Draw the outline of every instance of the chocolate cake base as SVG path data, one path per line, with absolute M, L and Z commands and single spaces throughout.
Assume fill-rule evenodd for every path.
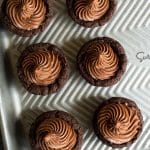
M 53 15 L 53 1 L 51 0 L 45 0 L 46 8 L 46 14 L 45 18 L 46 17 L 44 21 L 39 27 L 39 28 L 31 30 L 26 30 L 18 28 L 14 25 L 13 24 L 8 16 L 6 12 L 6 8 L 7 0 L 3 0 L 3 2 L 1 8 L 1 14 L 2 22 L 4 26 L 5 27 L 10 31 L 20 36 L 27 37 L 34 36 L 34 35 L 39 33 L 40 32 L 44 31 L 46 27 L 47 27 L 51 20 Z
M 57 47 L 54 45 L 47 43 L 40 43 L 38 44 L 34 44 L 29 46 L 24 50 L 19 58 L 17 63 L 17 67 L 18 77 L 25 88 L 26 89 L 30 92 L 36 95 L 45 95 L 57 92 L 58 91 L 62 88 L 68 79 L 69 77 L 69 65 L 67 60 L 65 56 L 61 50 Z M 54 83 L 47 86 L 36 85 L 36 84 L 30 82 L 26 76 L 24 75 L 24 71 L 22 66 L 21 64 L 25 57 L 32 52 L 35 52 L 43 48 L 49 51 L 54 51 L 59 56 L 59 60 L 61 60 L 61 62 L 62 68 L 58 77 Z
M 126 98 L 120 97 L 113 97 L 101 103 L 97 110 L 95 112 L 93 119 L 93 125 L 95 133 L 101 141 L 102 141 L 109 146 L 113 147 L 114 148 L 118 148 L 127 147 L 129 146 L 137 140 L 140 135 L 142 131 L 143 125 L 143 118 L 140 110 L 134 101 L 130 100 Z M 101 109 L 105 106 L 109 104 L 111 104 L 112 103 L 120 103 L 125 104 L 123 103 L 128 103 L 129 106 L 135 108 L 137 110 L 139 119 L 140 119 L 140 127 L 138 131 L 138 132 L 133 139 L 126 143 L 120 144 L 116 144 L 109 141 L 105 139 L 101 133 L 100 133 L 98 128 L 96 124 L 97 120 L 97 114 L 99 113 L 100 109 Z
M 75 145 L 73 150 L 80 150 L 82 145 L 83 139 L 83 130 L 81 126 L 80 126 L 78 122 L 74 117 L 67 113 L 62 111 L 55 110 L 53 111 L 46 112 L 39 116 L 31 126 L 29 134 L 29 137 L 32 149 L 36 149 L 34 148 L 39 146 L 36 145 L 36 130 L 39 124 L 46 119 L 60 118 L 61 119 L 65 121 L 74 129 L 76 134 L 77 134 L 77 140 L 76 145 Z
M 74 5 L 75 1 L 76 0 L 66 0 L 66 4 L 68 9 L 68 12 L 71 17 L 74 21 L 80 25 L 83 25 L 81 26 L 92 28 L 92 27 L 101 26 L 105 25 L 112 17 L 113 16 L 116 9 L 117 4 L 116 0 L 109 0 L 110 4 L 108 11 L 104 14 L 101 18 L 94 21 L 86 21 L 82 20 L 78 17 L 75 15 Z
M 95 86 L 97 86 L 106 87 L 111 86 L 117 83 L 121 78 L 124 73 L 125 73 L 127 65 L 127 57 L 125 53 L 124 49 L 119 42 L 111 38 L 107 37 L 100 37 L 93 39 L 89 41 L 83 45 L 78 53 L 77 58 L 77 66 L 80 73 L 84 79 L 85 79 L 91 84 Z M 117 55 L 119 59 L 119 68 L 115 75 L 109 79 L 103 80 L 97 80 L 93 78 L 92 77 L 87 71 L 85 68 L 84 64 L 84 60 L 88 47 L 92 45 L 94 43 L 92 42 L 102 43 L 106 42 L 105 43 L 109 44 Z

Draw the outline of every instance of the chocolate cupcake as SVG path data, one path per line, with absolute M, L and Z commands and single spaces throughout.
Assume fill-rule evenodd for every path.
M 116 7 L 116 0 L 66 0 L 66 2 L 69 14 L 75 22 L 83 26 L 88 27 L 101 26 L 103 25 L 111 19 L 115 11 Z
M 53 1 L 51 0 L 24 0 L 26 1 L 18 0 L 3 0 L 1 12 L 1 15 L 3 19 L 3 24 L 12 32 L 21 36 L 32 36 L 42 31 L 46 28 L 50 21 L 52 17 L 53 13 Z
M 69 114 L 65 112 L 55 110 L 57 111 L 51 111 L 44 113 L 38 117 L 32 125 L 30 129 L 29 137 L 30 139 L 31 146 L 33 150 L 37 149 L 40 150 L 49 150 L 53 149 L 58 150 L 80 150 L 82 145 L 82 139 L 83 133 L 82 129 L 76 119 Z
M 25 88 L 30 92 L 34 94 L 41 95 L 45 95 L 53 93 L 58 91 L 66 82 L 69 76 L 69 66 L 65 56 L 64 55 L 60 49 L 54 45 L 46 43 L 38 43 L 40 44 L 35 44 L 31 45 L 24 50 L 19 59 L 17 64 L 17 68 L 18 76 L 22 83 Z
M 92 40 L 89 41 L 82 46 L 78 54 L 77 58 L 77 62 L 78 68 L 82 76 L 90 83 L 95 86 L 99 86 L 104 87 L 111 86 L 115 84 L 120 80 L 126 69 L 127 63 L 127 58 L 124 49 L 119 42 L 113 39 L 107 37 L 104 37 L 100 38 L 96 38 Z
M 134 142 L 139 136 L 142 130 L 143 122 L 142 114 L 141 114 L 140 110 L 134 102 L 128 99 L 120 97 L 114 97 L 102 103 L 96 112 L 94 118 L 94 129 L 97 136 L 106 144 L 115 148 L 119 148 L 128 146 Z

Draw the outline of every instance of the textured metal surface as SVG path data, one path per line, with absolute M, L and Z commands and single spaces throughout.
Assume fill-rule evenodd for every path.
M 31 38 L 23 38 L 9 33 L 10 44 L 7 49 L 11 66 L 11 75 L 13 72 L 13 76 L 4 76 L 7 83 L 3 83 L 3 85 L 8 85 L 5 89 L 10 98 L 4 98 L 2 95 L 2 101 L 7 101 L 2 103 L 3 111 L 1 116 L 2 120 L 4 138 L 7 149 L 14 150 L 29 149 L 25 146 L 20 148 L 23 144 L 18 144 L 19 137 L 14 136 L 13 129 L 15 125 L 13 120 L 17 120 L 21 116 L 23 123 L 26 127 L 26 132 L 28 132 L 30 125 L 34 120 L 41 112 L 53 109 L 58 109 L 67 111 L 73 115 L 78 119 L 85 129 L 84 140 L 82 150 L 112 150 L 112 148 L 105 145 L 100 141 L 98 140 L 93 131 L 92 126 L 92 117 L 95 110 L 103 98 L 108 98 L 114 96 L 123 96 L 135 100 L 142 112 L 144 117 L 144 126 L 142 134 L 136 142 L 131 146 L 127 148 L 123 148 L 123 150 L 149 150 L 150 148 L 150 94 L 150 60 L 146 59 L 141 63 L 136 57 L 137 53 L 143 51 L 145 55 L 150 54 L 150 0 L 118 0 L 118 6 L 117 11 L 111 22 L 103 27 L 98 27 L 91 29 L 82 27 L 73 22 L 68 15 L 67 12 L 64 0 L 55 1 L 55 16 L 50 24 L 44 32 Z M 46 96 L 36 96 L 29 93 L 22 87 L 16 76 L 16 62 L 20 54 L 24 47 L 30 44 L 41 42 L 50 42 L 55 44 L 64 49 L 64 52 L 68 58 L 72 69 L 69 80 L 63 89 L 59 93 Z M 90 85 L 80 76 L 75 67 L 77 53 L 80 47 L 84 42 L 98 36 L 109 36 L 119 40 L 126 50 L 129 60 L 129 62 L 127 70 L 121 81 L 116 86 L 105 88 L 98 88 Z M 5 109 L 5 106 L 7 110 L 12 110 L 16 113 L 8 116 Z M 10 83 L 10 77 L 14 81 Z M 11 103 L 9 107 L 8 101 Z M 12 122 L 9 122 L 11 118 Z

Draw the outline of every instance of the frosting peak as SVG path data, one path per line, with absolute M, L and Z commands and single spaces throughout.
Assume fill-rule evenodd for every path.
M 57 118 L 52 118 L 54 119 L 47 119 L 42 122 L 38 127 L 36 131 L 37 139 L 37 143 L 40 147 L 41 149 L 46 150 L 50 149 L 59 150 L 71 150 L 73 149 L 75 145 L 77 140 L 77 136 L 73 128 L 65 121 L 61 119 Z
M 88 72 L 92 77 L 93 78 L 97 80 L 104 80 L 109 79 L 113 76 L 114 76 L 119 67 L 118 63 L 119 61 L 117 55 L 113 50 L 109 44 L 105 43 L 94 42 L 96 43 L 92 43 L 92 45 L 88 47 L 85 57 L 85 65 L 86 69 Z
M 43 138 L 45 142 L 49 142 L 50 140 L 55 138 L 57 136 L 54 134 L 48 134 Z
M 137 110 L 135 108 L 131 107 L 127 104 L 128 105 L 121 103 L 113 103 L 109 104 L 105 105 L 107 106 L 102 107 L 97 116 L 97 125 L 99 129 L 99 132 L 109 141 L 116 144 L 123 144 L 128 142 L 134 138 L 138 132 L 138 130 L 140 126 L 140 118 L 139 118 Z
M 41 50 L 37 50 L 39 51 L 32 52 L 27 56 L 26 56 L 22 62 L 22 66 L 24 69 L 24 73 L 25 75 L 31 83 L 34 83 L 38 85 L 48 85 L 54 83 L 57 78 L 58 77 L 61 70 L 61 63 L 57 54 L 53 54 L 55 53 L 53 51 Z
M 109 8 L 110 3 L 109 0 L 75 0 L 75 12 L 76 16 L 78 16 L 81 20 L 88 21 L 93 21 L 99 19 L 106 13 Z
M 12 22 L 15 26 L 21 29 L 28 30 L 36 29 L 37 28 L 41 25 L 45 18 L 46 10 L 46 8 L 44 0 L 8 0 L 7 3 L 7 9 L 6 7 L 7 14 Z

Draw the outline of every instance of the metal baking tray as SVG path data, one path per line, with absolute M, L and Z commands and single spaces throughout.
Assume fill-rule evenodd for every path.
M 92 128 L 92 117 L 95 110 L 101 101 L 101 99 L 106 99 L 113 96 L 123 96 L 134 100 L 140 108 L 144 117 L 144 126 L 142 134 L 134 144 L 127 148 L 123 148 L 123 150 L 150 150 L 150 72 L 150 0 L 118 0 L 118 7 L 115 15 L 111 21 L 106 25 L 102 27 L 98 27 L 91 29 L 82 27 L 73 22 L 68 15 L 65 3 L 65 0 L 55 1 L 55 14 L 52 21 L 43 33 L 41 33 L 33 37 L 27 38 L 20 37 L 9 32 L 0 27 L 0 107 L 1 113 L 0 117 L 1 121 L 0 123 L 3 139 L 5 149 L 10 150 L 29 150 L 30 148 L 27 135 L 31 124 L 38 115 L 43 112 L 54 109 L 58 109 L 66 111 L 70 113 L 77 118 L 84 128 L 84 142 L 81 150 L 112 150 L 112 148 L 105 145 L 100 141 L 98 139 L 95 135 Z M 36 96 L 29 93 L 24 89 L 18 80 L 16 72 L 16 62 L 22 50 L 28 45 L 40 42 L 49 42 L 57 45 L 63 49 L 70 63 L 71 69 L 70 79 L 62 90 L 58 93 L 46 96 Z M 79 49 L 83 43 L 97 36 L 108 36 L 117 39 L 124 47 L 128 56 L 129 62 L 126 73 L 118 84 L 114 86 L 106 88 L 95 87 L 90 85 L 81 77 L 76 69 L 76 56 Z

